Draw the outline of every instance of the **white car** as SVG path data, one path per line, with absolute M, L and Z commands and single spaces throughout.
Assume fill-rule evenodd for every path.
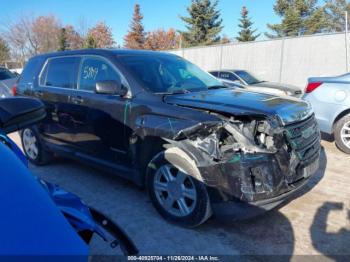
M 316 118 L 319 124 L 320 129 L 323 133 L 334 136 L 335 142 L 338 148 L 350 155 L 350 73 L 348 73 L 340 76 L 330 77 L 312 77 L 308 79 L 308 82 L 303 99 L 310 102 L 314 110 Z
M 239 87 L 244 88 L 251 91 L 258 92 L 267 93 L 277 95 L 286 95 L 298 97 L 301 97 L 303 93 L 301 88 L 292 85 L 279 83 L 271 82 L 260 80 L 251 73 L 245 70 L 227 69 L 229 70 L 224 70 L 210 71 L 209 73 L 214 76 L 224 84 L 229 87 Z

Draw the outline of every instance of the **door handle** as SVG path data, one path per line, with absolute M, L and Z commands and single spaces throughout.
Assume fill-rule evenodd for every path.
M 34 91 L 34 95 L 39 98 L 42 98 L 43 96 L 43 91 Z
M 71 99 L 72 103 L 77 104 L 82 104 L 84 101 L 82 97 L 81 96 L 77 96 L 75 97 L 71 97 Z

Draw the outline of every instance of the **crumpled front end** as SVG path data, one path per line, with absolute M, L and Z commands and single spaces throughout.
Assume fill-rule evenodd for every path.
M 226 118 L 221 126 L 217 126 L 215 130 L 211 130 L 210 135 L 203 137 L 194 135 L 185 140 L 179 141 L 175 144 L 196 159 L 197 166 L 203 178 L 203 182 L 207 185 L 212 195 L 212 202 L 239 200 L 253 204 L 262 201 L 279 197 L 300 187 L 317 171 L 320 152 L 320 131 L 313 115 L 304 120 L 284 126 L 276 119 L 256 119 L 248 118 L 244 119 Z

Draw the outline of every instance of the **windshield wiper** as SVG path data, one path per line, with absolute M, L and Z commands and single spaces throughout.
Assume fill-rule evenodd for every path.
M 155 94 L 166 95 L 171 95 L 180 94 L 184 94 L 191 93 L 189 90 L 185 89 L 178 89 L 180 90 L 175 90 L 172 92 L 159 92 Z
M 228 88 L 224 85 L 213 85 L 215 86 L 210 86 L 209 85 L 208 90 L 213 89 L 215 89 Z

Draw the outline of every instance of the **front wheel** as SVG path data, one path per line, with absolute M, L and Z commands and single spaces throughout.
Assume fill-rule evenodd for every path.
M 21 139 L 23 151 L 30 162 L 36 165 L 44 165 L 48 163 L 52 158 L 52 154 L 46 150 L 45 149 L 38 132 L 37 132 L 35 127 L 29 127 L 31 128 L 26 128 L 20 132 Z
M 338 148 L 342 151 L 347 154 L 350 154 L 350 114 L 343 116 L 335 125 L 334 132 L 335 141 Z
M 169 149 L 159 154 L 152 160 L 148 166 L 147 179 L 147 184 L 150 197 L 156 209 L 165 219 L 185 227 L 195 227 L 206 221 L 211 216 L 211 211 L 210 202 L 206 187 L 203 183 L 196 178 L 196 167 L 184 157 L 185 153 L 179 150 L 173 150 Z

